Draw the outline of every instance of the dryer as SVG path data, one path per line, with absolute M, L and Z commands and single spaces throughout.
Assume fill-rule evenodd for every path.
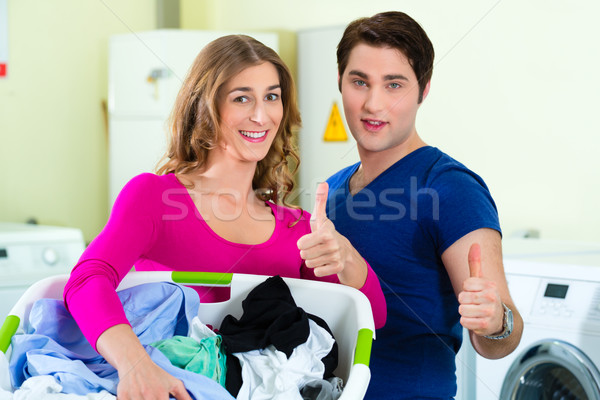
M 0 326 L 14 304 L 30 285 L 41 279 L 52 275 L 68 273 L 75 265 L 85 247 L 85 243 L 81 230 L 75 228 L 0 222 Z
M 477 355 L 466 339 L 457 362 L 459 374 L 459 386 L 462 390 L 461 399 L 543 400 L 557 399 L 600 400 L 600 244 L 551 241 L 527 239 L 505 245 L 504 265 L 511 295 L 524 320 L 524 332 L 520 343 L 513 353 L 500 360 L 487 360 Z

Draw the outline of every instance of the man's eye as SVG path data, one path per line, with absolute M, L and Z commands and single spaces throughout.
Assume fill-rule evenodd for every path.
M 354 83 L 358 86 L 366 86 L 366 82 L 362 80 L 355 80 Z

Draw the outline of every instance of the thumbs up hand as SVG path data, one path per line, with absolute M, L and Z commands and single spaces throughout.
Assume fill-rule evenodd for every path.
M 336 274 L 341 283 L 360 289 L 364 285 L 367 275 L 367 264 L 345 237 L 337 232 L 332 221 L 327 218 L 326 209 L 328 186 L 327 182 L 321 182 L 317 188 L 314 208 L 310 220 L 311 233 L 305 235 L 298 240 L 297 245 L 300 251 L 300 255 L 305 262 L 306 267 L 313 269 L 315 276 L 320 277 Z
M 475 243 L 469 248 L 468 260 L 470 275 L 463 283 L 463 290 L 458 297 L 459 304 L 460 321 L 462 326 L 480 336 L 497 334 L 503 330 L 503 322 L 504 310 L 500 296 L 496 286 L 496 283 L 485 278 L 482 270 L 481 255 L 481 250 L 479 244 Z
M 328 186 L 327 182 L 321 182 L 317 187 L 315 197 L 315 202 L 312 215 L 310 221 L 311 231 L 313 232 L 317 231 L 328 221 L 326 213 L 326 207 L 328 192 Z

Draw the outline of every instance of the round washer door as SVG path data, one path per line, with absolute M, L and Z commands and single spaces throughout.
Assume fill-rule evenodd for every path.
M 520 354 L 510 367 L 505 378 L 501 391 L 500 400 L 600 400 L 600 373 L 592 361 L 578 348 L 564 341 L 552 339 L 545 339 L 532 344 Z

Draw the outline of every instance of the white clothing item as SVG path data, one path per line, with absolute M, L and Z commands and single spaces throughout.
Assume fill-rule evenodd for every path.
M 240 360 L 242 371 L 242 385 L 236 397 L 240 400 L 303 400 L 299 390 L 308 382 L 317 379 L 323 379 L 325 368 L 321 360 L 330 352 L 335 342 L 330 333 L 313 321 L 309 319 L 310 334 L 306 342 L 296 347 L 288 359 L 285 353 L 277 350 L 271 345 L 264 349 L 232 354 Z
M 190 337 L 200 343 L 204 338 L 217 336 L 218 335 L 207 326 L 201 322 L 198 316 L 193 317 L 189 335 Z
M 62 387 L 51 375 L 42 375 L 29 378 L 24 381 L 23 385 L 13 393 L 0 391 L 0 400 L 116 400 L 115 396 L 106 391 L 96 393 L 92 393 L 84 396 L 80 395 L 61 393 Z
M 304 400 L 337 400 L 341 396 L 343 389 L 343 380 L 338 377 L 333 377 L 326 380 L 324 379 L 311 381 L 301 388 L 301 395 Z

